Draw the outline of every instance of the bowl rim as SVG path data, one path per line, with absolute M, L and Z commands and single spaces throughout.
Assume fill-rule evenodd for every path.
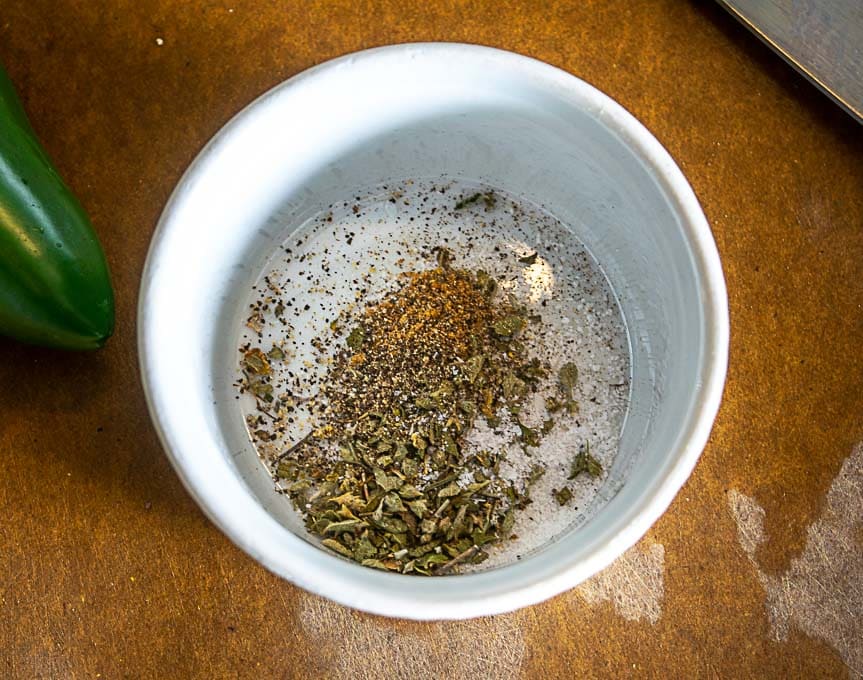
M 139 290 L 137 318 L 139 368 L 149 413 L 162 445 L 182 483 L 211 521 L 238 546 L 274 573 L 311 592 L 371 613 L 420 620 L 459 619 L 505 612 L 533 604 L 570 589 L 602 569 L 637 542 L 662 515 L 690 475 L 705 446 L 719 408 L 727 372 L 730 331 L 727 292 L 718 251 L 708 223 L 693 190 L 668 152 L 634 116 L 599 90 L 574 75 L 536 59 L 499 49 L 469 43 L 401 43 L 351 53 L 305 70 L 266 91 L 229 120 L 202 149 L 177 183 L 158 221 L 149 248 Z M 680 428 L 678 450 L 670 452 L 669 464 L 653 493 L 642 495 L 638 505 L 627 513 L 628 521 L 612 535 L 605 535 L 590 556 L 561 566 L 537 579 L 522 578 L 515 588 L 486 588 L 482 595 L 448 599 L 437 578 L 437 597 L 412 598 L 386 588 L 397 579 L 423 580 L 408 576 L 374 573 L 375 589 L 353 583 L 347 578 L 329 578 L 318 569 L 285 560 L 281 553 L 257 538 L 245 534 L 201 478 L 185 466 L 173 445 L 170 419 L 160 401 L 158 380 L 154 376 L 153 332 L 148 321 L 153 311 L 149 295 L 161 248 L 170 227 L 170 220 L 187 189 L 206 168 L 219 143 L 251 121 L 252 113 L 276 95 L 328 71 L 371 62 L 403 59 L 406 53 L 418 51 L 431 58 L 481 59 L 500 68 L 515 68 L 529 73 L 536 81 L 578 97 L 581 105 L 615 134 L 648 167 L 675 211 L 700 281 L 705 333 L 702 386 L 689 419 Z M 445 579 L 475 581 L 506 568 Z M 245 489 L 252 502 L 283 532 L 291 532 L 277 523 Z M 344 560 L 326 554 L 334 571 Z M 352 569 L 371 570 L 351 563 L 343 572 L 349 577 Z M 321 554 L 326 553 L 291 534 L 295 540 Z M 301 552 L 306 549 L 297 544 L 292 547 Z

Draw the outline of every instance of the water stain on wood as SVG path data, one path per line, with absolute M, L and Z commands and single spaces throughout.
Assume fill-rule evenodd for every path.
M 610 600 L 618 614 L 628 621 L 635 621 L 645 619 L 654 624 L 658 622 L 662 613 L 662 603 L 664 591 L 664 564 L 665 550 L 662 544 L 655 543 L 643 548 L 639 545 L 634 546 L 604 570 L 580 586 L 576 591 L 590 605 Z
M 784 573 L 777 574 L 765 573 L 756 558 L 756 551 L 766 539 L 764 528 L 765 512 L 756 500 L 734 489 L 728 493 L 729 507 L 737 525 L 739 543 L 755 570 L 766 594 L 766 606 L 774 640 L 781 641 L 787 640 L 792 627 L 807 635 L 824 640 L 833 647 L 851 672 L 863 677 L 863 582 L 863 551 L 859 537 L 863 528 L 863 443 L 860 443 L 846 460 L 828 492 L 819 518 L 808 528 L 805 548 Z

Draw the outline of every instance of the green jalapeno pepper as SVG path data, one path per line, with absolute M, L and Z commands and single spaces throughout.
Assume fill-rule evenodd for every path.
M 0 66 L 0 333 L 29 343 L 68 349 L 86 350 L 101 347 L 112 333 L 114 324 L 114 298 L 105 257 L 88 217 L 75 197 L 64 183 L 37 139 L 6 72 Z

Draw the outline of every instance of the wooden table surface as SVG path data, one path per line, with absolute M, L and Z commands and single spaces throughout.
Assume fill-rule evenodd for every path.
M 276 2 L 4 0 L 0 18 L 0 55 L 43 142 L 93 218 L 112 269 L 118 304 L 118 332 L 102 352 L 68 355 L 0 340 L 0 673 L 5 677 L 539 677 L 843 677 L 863 672 L 863 461 L 863 193 L 863 130 L 713 3 L 675 0 L 536 2 Z M 730 367 L 724 401 L 708 447 L 686 487 L 638 547 L 582 588 L 514 614 L 464 623 L 416 624 L 358 614 L 305 594 L 252 562 L 204 518 L 173 472 L 149 421 L 137 372 L 135 334 L 136 293 L 150 235 L 174 183 L 205 142 L 237 111 L 263 91 L 308 67 L 351 51 L 389 43 L 434 39 L 494 45 L 542 59 L 592 82 L 635 114 L 671 152 L 689 178 L 711 223 L 727 276 L 732 326 Z

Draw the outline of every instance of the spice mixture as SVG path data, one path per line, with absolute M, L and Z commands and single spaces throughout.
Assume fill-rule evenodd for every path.
M 407 184 L 349 205 L 337 221 L 329 210 L 284 251 L 291 276 L 272 267 L 255 294 L 241 351 L 239 388 L 248 398 L 247 424 L 260 455 L 302 516 L 307 530 L 330 550 L 370 567 L 409 573 L 440 575 L 470 569 L 483 562 L 499 563 L 515 545 L 520 552 L 537 547 L 581 518 L 613 454 L 628 385 L 623 326 L 612 297 L 596 271 L 580 284 L 595 287 L 588 299 L 608 304 L 599 318 L 592 306 L 584 316 L 607 350 L 584 366 L 584 346 L 553 312 L 570 301 L 550 271 L 550 258 L 522 242 L 508 252 L 481 231 L 489 227 L 554 226 L 549 218 L 486 189 L 443 183 L 429 187 Z M 597 406 L 596 369 L 608 377 L 602 390 L 604 417 L 584 419 L 584 396 Z M 406 234 L 378 227 L 391 221 L 408 223 L 414 233 Z M 337 236 L 319 251 L 319 237 L 328 228 Z M 422 206 L 399 216 L 389 205 Z M 428 245 L 435 231 L 445 245 Z M 340 273 L 333 266 L 336 257 L 346 260 Z M 363 252 L 366 259 L 348 260 L 353 252 Z M 345 263 L 356 277 L 345 281 Z M 318 309 L 303 301 L 317 297 Z

